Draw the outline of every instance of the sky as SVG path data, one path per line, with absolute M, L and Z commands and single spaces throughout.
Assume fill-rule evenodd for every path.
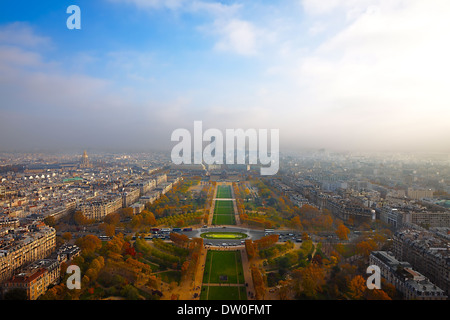
M 340 151 L 375 151 L 450 152 L 450 40 L 450 2 L 446 0 L 319 0 L 242 1 L 184 0 L 84 0 L 28 1 L 2 1 L 0 8 L 0 150 L 53 149 L 57 148 L 78 149 L 107 148 L 151 150 L 172 148 L 171 133 L 179 127 L 193 131 L 194 121 L 202 121 L 204 129 L 279 129 L 281 150 L 324 149 Z M 65 24 L 70 15 L 66 11 L 70 5 L 78 5 L 81 10 L 81 30 L 69 30 Z

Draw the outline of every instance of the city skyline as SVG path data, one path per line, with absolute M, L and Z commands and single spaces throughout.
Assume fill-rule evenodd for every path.
M 0 150 L 61 149 L 171 149 L 170 133 L 179 128 L 191 128 L 193 121 L 202 120 L 206 128 L 280 129 L 280 150 L 316 149 L 362 151 L 449 152 L 445 143 L 450 137 L 447 85 L 450 66 L 447 57 L 450 52 L 445 36 L 450 27 L 448 16 L 450 5 L 444 1 L 391 1 L 377 0 L 353 1 L 318 1 L 253 2 L 104 0 L 99 2 L 79 1 L 75 3 L 81 8 L 82 30 L 69 30 L 66 26 L 68 1 L 31 3 L 20 1 L 2 4 L 0 16 L 0 84 L 2 122 Z

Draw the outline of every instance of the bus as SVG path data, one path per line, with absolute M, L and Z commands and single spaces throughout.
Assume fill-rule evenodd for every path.
M 184 228 L 183 231 L 192 231 L 192 228 Z
M 265 229 L 265 233 L 272 233 L 276 230 L 273 229 Z

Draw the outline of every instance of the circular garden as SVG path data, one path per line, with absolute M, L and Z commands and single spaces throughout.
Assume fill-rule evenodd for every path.
M 248 235 L 244 233 L 234 232 L 205 232 L 207 233 L 203 233 L 200 235 L 202 238 L 209 239 L 220 239 L 233 240 L 237 240 L 244 239 L 248 237 Z

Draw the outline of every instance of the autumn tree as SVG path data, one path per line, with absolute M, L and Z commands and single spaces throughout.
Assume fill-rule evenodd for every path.
M 368 257 L 372 251 L 376 250 L 377 249 L 377 245 L 373 240 L 369 239 L 368 240 L 362 241 L 356 244 L 356 247 L 357 253 L 365 257 Z
M 350 230 L 343 224 L 341 224 L 337 227 L 336 232 L 336 234 L 339 238 L 341 240 L 348 240 L 348 235 L 350 234 Z
M 302 216 L 310 218 L 314 217 L 320 213 L 318 209 L 308 204 L 304 204 L 300 209 L 299 211 Z
M 290 220 L 292 221 L 290 221 L 293 228 L 297 230 L 303 230 L 303 226 L 301 222 L 300 217 L 297 215 L 296 215 Z
M 257 246 L 258 250 L 261 250 L 266 249 L 278 242 L 279 236 L 280 235 L 274 234 L 270 235 L 268 235 L 263 237 L 260 239 L 254 241 L 254 242 Z
M 189 238 L 184 234 L 180 234 L 175 232 L 171 232 L 173 233 L 170 233 L 170 240 L 175 244 L 181 247 L 187 248 L 189 242 Z
M 133 208 L 129 207 L 125 208 L 122 208 L 121 211 L 121 215 L 125 218 L 130 218 L 134 215 Z
M 51 227 L 54 227 L 56 225 L 56 221 L 54 217 L 53 216 L 49 216 L 45 218 L 44 219 L 44 223 Z
M 348 287 L 349 289 L 349 297 L 355 300 L 392 300 L 385 291 L 381 289 L 372 289 L 372 290 L 367 287 L 366 280 L 360 275 L 356 275 L 350 282 Z
M 80 226 L 88 224 L 89 221 L 81 211 L 76 211 L 73 215 L 73 220 L 75 224 Z
M 245 247 L 248 258 L 250 260 L 256 256 L 256 253 L 255 246 L 252 240 L 248 239 L 246 240 L 245 241 Z
M 349 290 L 349 296 L 354 300 L 360 300 L 364 298 L 365 292 L 367 288 L 366 281 L 362 276 L 358 275 L 357 274 L 350 282 L 348 286 Z
M 105 217 L 103 221 L 108 224 L 115 226 L 120 222 L 120 215 L 117 213 L 110 213 Z
M 157 222 L 153 213 L 149 211 L 145 210 L 142 212 L 143 222 L 146 225 L 153 226 L 157 225 Z
M 262 275 L 260 270 L 255 266 L 251 266 L 251 273 L 253 281 L 255 292 L 255 296 L 257 300 L 263 300 L 265 295 L 265 288 L 264 279 Z
M 298 279 L 300 286 L 300 292 L 307 297 L 312 298 L 316 298 L 317 294 L 322 291 L 322 287 L 325 283 L 325 274 L 323 269 L 315 263 L 311 263 L 304 268 L 297 270 L 296 274 L 298 275 Z
M 62 236 L 62 238 L 66 241 L 70 241 L 72 238 L 72 234 L 69 232 L 65 232 Z
M 85 253 L 91 253 L 98 249 L 100 249 L 102 246 L 101 240 L 96 236 L 94 235 L 87 235 L 83 237 L 76 240 L 75 244 Z

